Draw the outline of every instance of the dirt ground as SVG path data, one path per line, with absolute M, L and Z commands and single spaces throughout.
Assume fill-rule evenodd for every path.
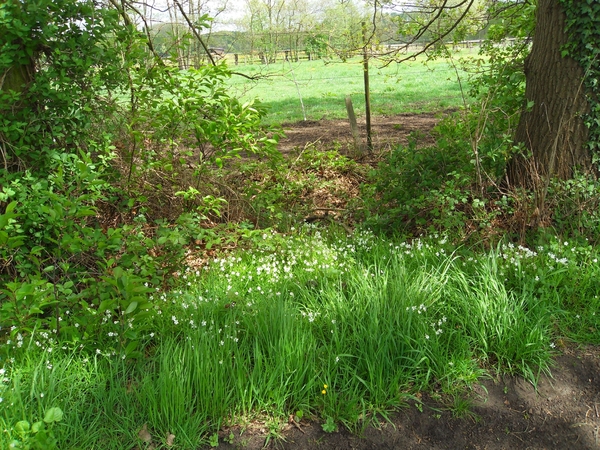
M 295 424 L 291 422 L 282 426 L 279 438 L 269 437 L 267 424 L 257 422 L 222 431 L 219 448 L 226 449 L 336 449 L 345 450 L 421 449 L 526 450 L 559 449 L 580 450 L 587 449 L 600 450 L 600 347 L 563 347 L 556 357 L 551 376 L 542 376 L 536 387 L 518 377 L 503 377 L 483 379 L 467 393 L 462 404 L 468 406 L 458 418 L 452 401 L 430 392 L 421 394 L 422 407 L 411 402 L 391 416 L 391 422 L 382 421 L 377 427 L 369 426 L 359 435 L 340 429 L 333 433 L 324 433 L 321 423 L 305 420 Z M 287 137 L 280 142 L 280 150 L 285 153 L 304 148 L 310 143 L 339 144 L 342 151 L 352 152 L 354 145 L 348 122 L 341 120 L 330 121 L 320 120 L 284 126 Z M 439 119 L 439 115 L 424 114 L 374 118 L 373 123 L 373 141 L 375 149 L 384 150 L 399 143 L 406 144 L 410 135 L 418 133 L 420 143 L 433 142 L 432 129 Z M 363 140 L 365 135 L 364 121 L 360 126 Z M 234 439 L 227 444 L 230 436 Z
M 343 429 L 332 433 L 324 433 L 320 423 L 303 421 L 296 425 L 288 424 L 283 427 L 280 438 L 267 439 L 267 428 L 255 423 L 244 429 L 239 427 L 222 432 L 222 438 L 226 438 L 231 431 L 234 436 L 233 443 L 221 443 L 219 448 L 228 449 L 335 449 L 348 450 L 419 449 L 528 450 L 549 449 L 600 450 L 600 348 L 565 349 L 557 358 L 551 377 L 543 376 L 536 387 L 518 377 L 504 377 L 481 380 L 466 399 L 471 405 L 461 417 L 456 417 L 451 406 L 432 399 L 430 394 L 422 394 L 423 407 L 417 408 L 413 403 L 393 415 L 391 422 L 381 422 L 379 427 L 368 427 L 361 435 L 354 435 Z
M 279 145 L 280 151 L 285 154 L 296 149 L 302 149 L 307 145 L 320 143 L 327 147 L 337 143 L 342 153 L 353 153 L 355 146 L 348 120 L 308 120 L 301 122 L 283 125 L 286 137 L 280 140 Z M 386 117 L 382 116 L 374 117 L 371 124 L 372 132 L 372 144 L 375 149 L 383 150 L 401 144 L 406 145 L 411 135 L 417 137 L 420 143 L 434 143 L 431 131 L 440 118 L 440 114 L 407 114 Z M 357 121 L 362 146 L 366 145 L 366 125 L 364 119 Z

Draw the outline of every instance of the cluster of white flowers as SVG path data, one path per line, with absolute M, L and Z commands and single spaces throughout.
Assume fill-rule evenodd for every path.
M 307 318 L 310 323 L 314 322 L 315 319 L 320 315 L 319 312 L 311 311 L 305 312 L 307 311 L 301 311 L 301 314 L 303 318 Z
M 447 320 L 446 316 L 444 316 L 436 322 L 432 323 L 431 326 L 434 330 L 436 335 L 439 335 L 443 333 L 443 329 L 442 328 L 443 324 L 445 324 Z
M 555 255 L 555 254 L 550 252 L 548 255 L 549 259 L 550 259 L 558 264 L 563 265 L 568 265 L 569 262 L 567 258 L 566 257 L 560 258 Z
M 409 311 L 417 312 L 419 314 L 426 312 L 427 308 L 424 304 L 420 304 L 419 306 L 415 306 L 415 305 L 408 307 L 406 307 L 406 310 Z
M 530 249 L 521 245 L 516 246 L 511 243 L 501 245 L 500 250 L 499 256 L 505 261 L 512 266 L 517 270 L 524 262 L 529 261 L 534 261 L 538 254 L 537 252 Z

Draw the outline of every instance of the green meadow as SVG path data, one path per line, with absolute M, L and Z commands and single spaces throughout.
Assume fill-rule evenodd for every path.
M 304 119 L 301 101 L 303 102 L 307 120 L 346 118 L 345 96 L 351 97 L 357 116 L 365 116 L 365 107 L 363 66 L 361 58 L 355 58 L 346 62 L 306 61 L 295 63 L 284 61 L 268 65 L 245 65 L 231 66 L 233 71 L 258 79 L 252 80 L 234 74 L 229 82 L 233 92 L 247 101 L 256 98 L 269 108 L 266 123 L 275 124 L 300 121 Z M 468 95 L 467 73 L 442 60 L 428 61 L 420 58 L 415 61 L 407 61 L 399 64 L 393 63 L 383 67 L 383 62 L 374 59 L 370 61 L 369 72 L 371 107 L 372 115 L 388 115 L 429 112 L 464 106 L 463 94 Z

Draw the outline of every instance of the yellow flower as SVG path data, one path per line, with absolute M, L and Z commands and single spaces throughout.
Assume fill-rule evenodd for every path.
M 324 395 L 326 394 L 326 390 L 325 389 L 320 392 Z
M 329 385 L 325 384 L 323 385 L 324 389 L 327 389 L 329 387 L 327 386 Z

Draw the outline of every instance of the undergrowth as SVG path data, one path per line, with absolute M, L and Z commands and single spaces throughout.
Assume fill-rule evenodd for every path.
M 599 344 L 600 311 L 597 253 L 592 247 L 551 240 L 544 247 L 530 248 L 505 243 L 485 253 L 455 246 L 444 236 L 405 241 L 384 239 L 364 230 L 349 236 L 335 228 L 326 233 L 311 226 L 287 235 L 265 232 L 250 250 L 220 256 L 179 273 L 179 288 L 169 292 L 158 289 L 148 295 L 155 312 L 146 322 L 132 322 L 129 327 L 142 335 L 144 352 L 135 360 L 113 352 L 125 331 L 102 330 L 97 349 L 89 351 L 62 345 L 45 332 L 34 330 L 3 345 L 0 414 L 4 445 L 19 438 L 14 419 L 40 420 L 49 408 L 59 407 L 65 417 L 52 427 L 60 448 L 122 448 L 125 441 L 129 447 L 150 436 L 146 443 L 165 444 L 171 434 L 180 448 L 197 448 L 224 426 L 263 423 L 276 434 L 287 417 L 300 411 L 302 415 L 357 430 L 403 406 L 420 391 L 434 389 L 453 394 L 470 385 L 484 374 L 517 373 L 534 382 L 551 368 L 551 356 L 566 339 Z

